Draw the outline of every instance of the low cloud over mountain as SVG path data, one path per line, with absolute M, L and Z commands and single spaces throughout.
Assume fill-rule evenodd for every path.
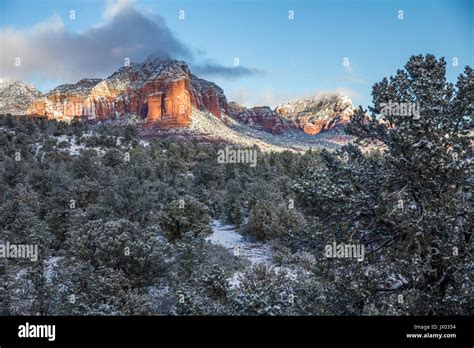
M 161 16 L 140 10 L 135 5 L 133 1 L 110 1 L 103 13 L 103 22 L 79 33 L 68 31 L 62 17 L 55 15 L 46 21 L 24 29 L 17 29 L 6 27 L 0 28 L 0 41 L 2 45 L 2 54 L 0 58 L 0 76 L 13 80 L 28 80 L 34 78 L 56 79 L 63 82 L 74 82 L 85 77 L 104 77 L 126 63 L 128 59 L 133 62 L 140 62 L 146 59 L 150 54 L 162 58 L 184 59 L 195 67 L 196 71 L 205 76 L 217 76 L 225 78 L 234 78 L 260 73 L 255 69 L 240 67 L 228 67 L 206 61 L 197 61 L 194 51 L 174 35 Z

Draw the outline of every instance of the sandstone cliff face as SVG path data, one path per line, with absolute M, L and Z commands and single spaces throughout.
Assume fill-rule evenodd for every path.
M 59 120 L 70 120 L 77 117 L 100 121 L 122 119 L 133 115 L 142 120 L 145 126 L 157 125 L 162 128 L 185 127 L 190 126 L 193 107 L 199 110 L 209 112 L 224 122 L 227 115 L 241 122 L 273 134 L 280 134 L 290 129 L 298 129 L 312 135 L 346 125 L 354 113 L 351 99 L 342 95 L 320 95 L 309 99 L 283 103 L 273 110 L 266 106 L 246 108 L 235 103 L 228 103 L 222 89 L 213 83 L 194 76 L 183 61 L 151 59 L 139 64 L 133 64 L 127 67 L 123 67 L 106 79 L 84 79 L 74 84 L 66 84 L 59 86 L 41 97 L 36 95 L 26 113 L 35 114 Z
M 228 105 L 228 114 L 240 122 L 253 126 L 274 134 L 280 134 L 292 127 L 290 123 L 274 111 L 267 106 L 255 107 L 249 109 L 231 101 Z
M 198 78 L 191 74 L 191 99 L 192 105 L 196 106 L 199 109 L 205 109 L 211 112 L 215 116 L 220 118 L 223 112 L 228 113 L 228 105 L 227 100 L 222 89 L 215 84 L 206 80 Z
M 63 121 L 76 116 L 82 116 L 95 107 L 94 100 L 90 98 L 91 91 L 95 85 L 101 81 L 100 79 L 84 79 L 75 84 L 67 84 L 59 86 L 48 93 L 31 104 L 27 110 L 27 114 L 34 114 L 48 117 Z
M 232 117 L 240 122 L 259 128 L 274 134 L 280 134 L 291 128 L 299 129 L 308 134 L 313 135 L 338 127 L 344 127 L 350 120 L 355 111 L 351 101 L 347 96 L 336 94 L 329 95 L 317 95 L 310 99 L 293 101 L 281 104 L 273 110 L 266 106 L 247 108 L 231 101 L 228 105 L 228 114 Z
M 186 64 L 182 61 L 153 59 L 140 64 L 134 64 L 120 69 L 106 79 L 84 79 L 75 84 L 61 85 L 31 104 L 27 113 L 41 115 L 60 120 L 69 120 L 75 117 L 80 117 L 95 120 L 106 120 L 135 115 L 142 119 L 146 119 L 148 125 L 158 123 L 164 127 L 189 126 L 192 107 L 205 109 L 220 118 L 222 110 L 227 110 L 227 101 L 221 88 L 210 82 L 198 78 L 191 74 Z
M 338 127 L 342 127 L 346 125 L 354 114 L 355 110 L 350 99 L 346 96 L 338 94 L 333 94 L 329 95 L 317 95 L 311 99 L 301 100 L 280 104 L 275 110 L 276 113 L 286 119 L 293 125 L 308 134 L 314 135 L 324 131 Z
M 162 104 L 163 94 L 162 92 L 159 92 L 151 94 L 148 97 L 148 102 L 147 119 L 151 122 L 159 121 L 161 119 L 162 115 Z

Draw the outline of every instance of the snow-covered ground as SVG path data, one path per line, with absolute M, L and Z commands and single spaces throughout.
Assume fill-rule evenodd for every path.
M 214 220 L 212 226 L 213 234 L 205 239 L 214 244 L 219 245 L 227 249 L 236 256 L 249 260 L 252 265 L 263 263 L 272 267 L 272 251 L 269 245 L 262 242 L 251 242 L 246 240 L 237 230 L 235 226 L 222 224 L 219 220 Z M 228 279 L 231 286 L 234 287 L 240 283 L 242 272 L 236 272 Z
M 252 264 L 263 263 L 270 265 L 271 263 L 271 256 L 272 252 L 270 246 L 262 242 L 250 242 L 245 240 L 243 236 L 239 234 L 235 226 L 231 225 L 225 225 L 215 219 L 212 224 L 213 234 L 206 238 L 207 240 L 214 244 L 220 245 L 231 251 L 236 256 L 248 259 Z
M 87 147 L 83 144 L 77 144 L 77 138 L 75 135 L 71 136 L 63 135 L 62 135 L 54 137 L 58 140 L 58 145 L 62 142 L 66 142 L 70 144 L 70 146 L 67 150 L 69 151 L 70 155 L 79 155 L 81 149 L 87 149 Z M 97 152 L 101 151 L 101 149 L 100 148 L 96 148 Z
M 246 147 L 251 147 L 257 144 L 262 151 L 272 151 L 279 152 L 289 150 L 299 152 L 303 152 L 312 148 L 320 148 L 335 149 L 340 148 L 341 144 L 332 141 L 330 135 L 335 133 L 333 132 L 322 133 L 315 136 L 312 136 L 298 130 L 291 130 L 280 135 L 276 135 L 260 130 L 239 122 L 227 116 L 227 124 L 208 112 L 203 112 L 193 108 L 189 131 L 212 136 L 225 140 L 231 143 Z
M 271 247 L 269 244 L 262 242 L 252 242 L 247 240 L 239 233 L 234 225 L 227 225 L 218 220 L 214 220 L 212 224 L 213 233 L 209 237 L 205 238 L 210 242 L 216 245 L 219 245 L 227 249 L 236 256 L 241 257 L 250 261 L 250 268 L 254 265 L 262 263 L 270 267 L 276 273 L 285 272 L 287 278 L 293 280 L 298 277 L 298 269 L 295 269 L 291 266 L 279 266 L 274 263 L 272 259 L 273 252 Z M 236 272 L 228 280 L 232 288 L 240 284 L 243 272 Z
M 45 260 L 45 266 L 46 266 L 44 270 L 44 274 L 46 281 L 46 283 L 50 284 L 51 283 L 53 278 L 57 271 L 56 269 L 58 266 L 58 262 L 63 259 L 65 258 L 61 256 L 52 256 Z
M 57 140 L 56 148 L 60 148 L 64 152 L 69 152 L 69 154 L 75 156 L 79 155 L 81 150 L 96 150 L 99 156 L 103 156 L 106 152 L 106 148 L 99 146 L 88 146 L 83 142 L 79 142 L 76 135 L 63 135 L 56 136 L 50 136 Z M 82 135 L 82 139 L 83 138 L 91 137 L 97 135 L 97 133 L 91 132 L 87 132 Z M 123 150 L 126 148 L 122 146 L 123 137 L 117 137 L 117 146 L 121 146 Z M 145 147 L 149 146 L 149 141 L 140 140 L 140 144 Z M 38 152 L 42 147 L 41 143 L 36 143 L 35 147 L 36 149 L 36 155 Z M 67 147 L 57 147 L 64 142 L 70 145 Z

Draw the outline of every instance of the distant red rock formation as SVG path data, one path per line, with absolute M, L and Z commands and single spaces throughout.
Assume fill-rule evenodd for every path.
M 276 113 L 287 120 L 293 125 L 308 134 L 313 135 L 332 129 L 339 127 L 345 127 L 353 116 L 355 112 L 352 102 L 347 96 L 338 94 L 327 94 L 323 95 L 317 95 L 311 98 L 303 100 L 298 100 L 281 104 L 275 109 Z
M 351 101 L 347 96 L 334 94 L 318 95 L 310 99 L 294 101 L 282 104 L 273 110 L 266 106 L 247 108 L 233 102 L 228 103 L 222 89 L 214 83 L 199 78 L 193 75 L 183 61 L 152 59 L 141 63 L 123 67 L 106 79 L 84 79 L 74 84 L 64 84 L 43 95 L 30 104 L 27 113 L 59 120 L 71 120 L 76 117 L 102 121 L 124 118 L 134 116 L 141 120 L 145 127 L 151 127 L 155 125 L 159 128 L 190 127 L 193 108 L 208 112 L 228 123 L 227 115 L 240 122 L 273 134 L 280 134 L 290 129 L 298 129 L 312 135 L 338 127 L 344 127 L 355 112 Z
M 267 106 L 255 107 L 248 109 L 236 103 L 232 102 L 228 104 L 229 113 L 232 117 L 240 122 L 261 128 L 261 129 L 274 134 L 280 134 L 292 127 L 287 121 Z
M 106 120 L 134 114 L 142 119 L 146 119 L 148 125 L 158 122 L 164 127 L 168 126 L 185 127 L 189 126 L 192 108 L 205 109 L 220 119 L 222 110 L 227 110 L 227 101 L 221 88 L 211 82 L 200 79 L 191 74 L 185 62 L 170 60 L 151 60 L 141 64 L 135 64 L 121 69 L 106 79 L 84 79 L 75 84 L 61 85 L 34 102 L 29 107 L 27 113 L 46 116 L 53 119 L 66 120 L 76 117 L 81 117 L 89 119 Z

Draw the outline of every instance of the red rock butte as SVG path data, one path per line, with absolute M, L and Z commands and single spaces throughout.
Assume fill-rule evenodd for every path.
M 228 103 L 222 89 L 214 83 L 197 77 L 191 73 L 185 62 L 174 60 L 151 59 L 139 64 L 135 63 L 121 68 L 106 79 L 83 79 L 74 84 L 62 84 L 46 94 L 34 99 L 28 107 L 27 114 L 36 115 L 58 120 L 67 121 L 77 117 L 92 120 L 101 121 L 123 119 L 130 117 L 137 117 L 144 127 L 174 128 L 175 127 L 190 127 L 193 108 L 208 112 L 218 118 L 229 116 L 243 123 L 274 134 L 280 134 L 290 129 L 299 129 L 308 134 L 312 135 L 338 127 L 344 127 L 355 112 L 351 100 L 343 95 L 322 95 L 304 100 L 298 100 L 281 104 L 273 110 L 267 106 L 247 108 L 232 102 Z
M 192 107 L 202 110 L 205 109 L 220 119 L 223 110 L 227 110 L 227 100 L 221 88 L 211 82 L 193 76 L 184 62 L 153 60 L 140 64 L 134 64 L 123 68 L 106 79 L 84 79 L 75 84 L 61 85 L 32 103 L 29 107 L 27 113 L 62 120 L 66 120 L 78 117 L 100 120 L 106 120 L 131 114 L 135 114 L 142 119 L 146 119 L 146 125 L 156 124 L 162 127 L 189 127 Z

